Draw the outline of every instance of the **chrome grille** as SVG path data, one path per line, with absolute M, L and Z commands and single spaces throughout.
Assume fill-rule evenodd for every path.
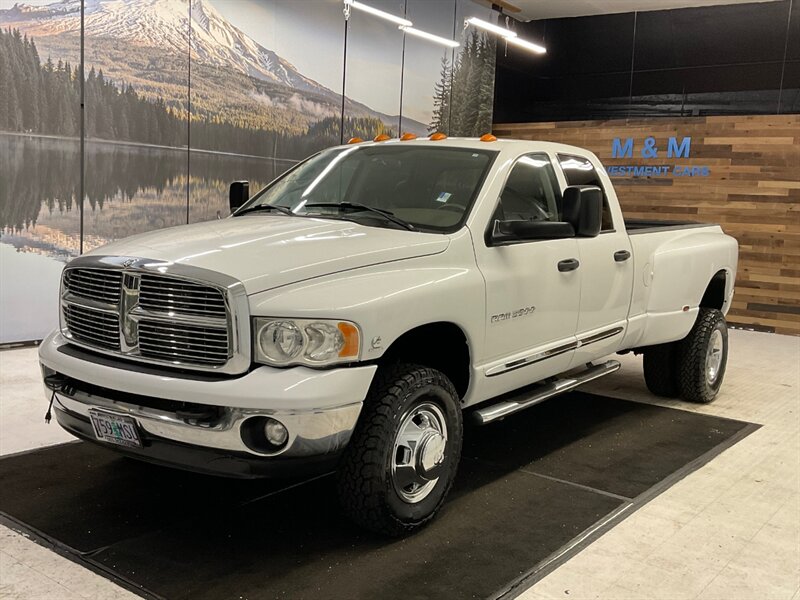
M 215 365 L 224 364 L 228 358 L 228 338 L 227 329 L 192 325 L 153 323 L 142 320 L 139 324 L 139 348 L 142 356 L 171 361 L 175 360 L 203 364 Z
M 200 284 L 152 274 L 142 274 L 139 292 L 139 305 L 146 310 L 162 311 L 169 313 L 182 313 L 225 318 L 226 314 L 225 300 L 221 292 L 217 289 Z
M 111 304 L 118 304 L 120 298 L 122 273 L 118 271 L 98 269 L 67 269 L 64 275 L 64 284 L 66 289 L 73 294 L 80 297 L 105 302 Z
M 128 268 L 78 268 L 70 266 L 64 271 L 62 295 L 63 321 L 68 337 L 81 344 L 148 362 L 173 364 L 201 368 L 218 368 L 226 365 L 233 355 L 231 320 L 225 289 L 193 280 Z
M 78 305 L 64 305 L 64 311 L 65 323 L 74 339 L 84 343 L 106 349 L 115 350 L 120 350 L 120 331 L 118 314 L 106 312 L 95 309 Z

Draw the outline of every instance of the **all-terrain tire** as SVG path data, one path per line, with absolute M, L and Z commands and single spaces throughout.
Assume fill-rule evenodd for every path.
M 680 392 L 678 380 L 677 357 L 677 343 L 660 344 L 646 348 L 643 353 L 643 369 L 646 385 L 650 392 L 658 396 L 672 398 L 679 396 Z
M 366 529 L 389 536 L 397 536 L 410 533 L 432 520 L 444 501 L 453 483 L 461 454 L 463 423 L 458 394 L 449 379 L 437 370 L 413 364 L 396 364 L 379 369 L 363 406 L 361 416 L 342 458 L 337 473 L 337 487 L 341 506 L 349 518 Z M 424 498 L 412 503 L 404 499 L 396 489 L 392 466 L 396 440 L 400 434 L 400 428 L 410 414 L 424 404 L 436 406 L 446 425 L 447 439 L 442 458 L 437 467 L 438 479 Z
M 684 400 L 701 403 L 710 403 L 717 395 L 725 375 L 728 351 L 728 334 L 724 315 L 718 309 L 701 308 L 696 321 L 690 333 L 678 343 L 678 382 L 681 396 Z M 713 365 L 717 366 L 712 370 Z

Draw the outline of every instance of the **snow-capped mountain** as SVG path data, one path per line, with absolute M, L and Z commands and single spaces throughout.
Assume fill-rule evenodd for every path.
M 85 30 L 87 38 L 102 37 L 116 40 L 120 43 L 163 49 L 172 52 L 184 52 L 190 39 L 193 60 L 234 69 L 261 80 L 283 84 L 296 90 L 313 92 L 332 97 L 334 92 L 301 74 L 292 64 L 272 51 L 263 47 L 228 21 L 206 0 L 191 0 L 191 29 L 189 3 L 185 0 L 85 0 Z M 0 10 L 0 25 L 20 26 L 29 35 L 40 37 L 69 33 L 78 34 L 80 30 L 80 0 L 62 0 L 48 5 L 34 6 L 19 3 L 7 10 Z
M 206 89 L 193 99 L 193 106 L 211 113 L 223 106 L 235 106 L 240 114 L 253 115 L 267 107 L 281 111 L 290 126 L 299 127 L 339 113 L 341 100 L 339 94 L 299 72 L 291 63 L 273 51 L 264 47 L 231 23 L 207 0 L 84 0 L 87 67 L 101 68 L 110 80 L 128 82 L 149 97 L 162 96 L 174 106 L 182 104 L 185 95 L 176 92 L 187 82 L 180 61 L 187 56 L 187 44 L 191 44 L 192 62 L 231 76 L 215 75 L 205 80 Z M 17 28 L 35 40 L 42 56 L 53 56 L 76 62 L 80 27 L 80 0 L 59 0 L 50 4 L 35 6 L 18 3 L 7 9 L 0 9 L 0 27 Z M 346 98 L 348 116 L 378 118 L 388 127 L 397 127 L 398 116 L 379 112 L 353 98 Z M 404 116 L 403 129 L 419 134 L 426 134 L 427 126 Z M 263 83 L 254 85 L 248 77 Z

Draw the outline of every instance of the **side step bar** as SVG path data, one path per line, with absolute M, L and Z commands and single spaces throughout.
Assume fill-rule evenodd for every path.
M 611 360 L 602 364 L 590 366 L 585 370 L 571 377 L 554 381 L 543 385 L 533 390 L 528 389 L 518 395 L 507 398 L 497 403 L 473 411 L 473 419 L 482 426 L 527 408 L 559 394 L 569 391 L 583 384 L 617 371 L 621 366 L 618 361 Z

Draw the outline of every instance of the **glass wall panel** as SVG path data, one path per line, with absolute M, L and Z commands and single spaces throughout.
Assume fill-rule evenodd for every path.
M 631 116 L 696 116 L 730 114 L 773 114 L 778 111 L 786 38 L 786 25 L 789 15 L 789 6 L 780 2 L 772 2 L 754 9 L 751 4 L 666 11 L 648 11 L 637 13 L 636 17 L 631 106 Z
M 779 0 L 766 3 L 730 3 L 711 6 L 539 20 L 517 24 L 517 32 L 528 39 L 542 41 L 548 49 L 547 55 L 535 56 L 519 51 L 498 52 L 499 73 L 496 96 L 501 99 L 495 114 L 495 123 L 679 116 L 766 114 L 797 112 L 800 83 L 800 10 L 798 2 Z
M 191 90 L 192 106 L 190 176 L 190 221 L 199 221 L 223 217 L 228 215 L 227 186 L 233 180 L 248 180 L 253 193 L 301 159 L 322 148 L 338 143 L 341 112 L 341 79 L 343 55 L 343 19 L 341 3 L 328 0 L 307 0 L 303 2 L 238 0 L 200 2 L 192 4 L 192 67 Z
M 545 46 L 548 52 L 542 56 L 500 41 L 498 49 L 496 95 L 503 101 L 496 104 L 494 123 L 505 123 L 518 121 L 563 120 L 595 118 L 626 117 L 630 110 L 631 66 L 635 24 L 635 13 L 616 14 L 535 21 L 517 24 L 516 31 L 520 37 Z
M 86 3 L 85 42 L 86 79 L 85 83 L 86 153 L 83 249 L 88 251 L 114 240 L 159 228 L 185 223 L 187 212 L 187 137 L 189 0 L 129 0 L 123 3 L 106 0 Z
M 53 12 L 49 6 L 40 6 L 34 13 L 14 8 L 0 15 L 0 220 L 0 343 L 40 339 L 57 325 L 59 276 L 64 263 L 79 252 L 80 239 L 78 206 L 79 192 L 79 39 L 74 33 L 56 34 L 42 23 Z M 74 24 L 77 16 L 75 11 L 64 13 L 58 18 Z
M 349 19 L 347 39 L 346 100 L 343 138 L 345 142 L 352 137 L 371 139 L 382 132 L 396 137 L 400 124 L 400 106 L 403 46 L 403 34 L 394 23 L 358 10 L 352 10 Z M 405 14 L 405 2 L 401 0 L 381 0 L 368 3 L 374 7 L 388 13 L 401 17 Z
M 496 36 L 475 28 L 474 26 L 464 27 L 464 20 L 473 16 L 497 24 L 498 13 L 484 5 L 468 0 L 458 0 L 456 14 L 456 37 L 461 44 L 456 50 L 451 75 L 450 121 L 448 133 L 454 136 L 478 136 L 491 131 L 493 108 L 496 53 Z
M 800 113 L 800 2 L 792 2 L 791 11 L 787 26 L 788 34 L 787 33 L 786 56 L 782 78 L 782 85 L 779 112 L 783 114 Z
M 437 130 L 448 134 L 450 117 L 450 78 L 455 49 L 407 33 L 405 40 L 404 56 L 402 112 L 401 130 L 423 135 Z M 460 40 L 462 26 L 455 23 L 458 0 L 407 0 L 407 18 L 413 21 L 416 28 L 446 39 Z

